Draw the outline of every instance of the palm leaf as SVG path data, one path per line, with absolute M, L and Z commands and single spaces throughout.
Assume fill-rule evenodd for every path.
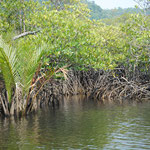
M 28 94 L 29 88 L 31 87 L 31 83 L 37 69 L 40 63 L 41 58 L 43 55 L 44 50 L 42 48 L 38 48 L 34 50 L 32 49 L 28 49 L 24 48 L 26 49 L 22 49 L 19 53 L 20 58 L 19 56 L 20 61 L 22 61 L 21 66 L 21 72 L 19 73 L 21 76 L 21 83 L 23 86 L 23 88 L 24 94 Z
M 5 86 L 8 93 L 8 98 L 9 102 L 11 102 L 12 88 L 15 87 L 15 84 L 18 80 L 18 76 L 19 78 L 17 71 L 18 66 L 17 63 L 18 60 L 16 55 L 16 51 L 9 46 L 3 41 L 2 37 L 0 37 L 0 69 L 3 76 L 3 78 L 5 82 Z

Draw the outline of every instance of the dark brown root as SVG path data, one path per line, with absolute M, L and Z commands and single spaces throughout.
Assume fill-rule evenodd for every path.
M 67 96 L 80 95 L 84 95 L 84 99 L 94 100 L 104 104 L 109 103 L 115 103 L 120 104 L 128 102 L 137 102 L 137 103 L 146 101 L 150 101 L 150 92 L 149 88 L 150 86 L 150 82 L 142 82 L 136 78 L 136 80 L 127 79 L 125 71 L 122 70 L 118 72 L 118 70 L 111 71 L 107 71 L 90 69 L 87 71 L 79 71 L 71 70 L 67 72 L 62 70 L 65 75 L 65 80 L 52 79 L 52 78 L 46 81 L 47 82 L 43 81 L 43 83 L 39 80 L 35 85 L 30 92 L 28 96 L 27 95 L 23 96 L 22 93 L 21 88 L 18 86 L 12 96 L 12 100 L 11 104 L 8 103 L 7 96 L 5 88 L 1 88 L 0 95 L 0 114 L 6 116 L 18 114 L 23 115 L 39 110 L 37 109 L 46 106 L 51 106 L 54 108 L 59 106 L 63 99 Z
M 134 81 L 129 81 L 126 78 L 124 73 L 118 75 L 118 71 L 117 73 L 113 71 L 108 71 L 106 72 L 102 70 L 98 70 L 90 69 L 92 70 L 84 71 L 79 71 L 71 70 L 67 73 L 64 81 L 60 80 L 53 79 L 51 80 L 46 84 L 44 86 L 37 97 L 38 105 L 38 106 L 42 107 L 46 105 L 50 105 L 54 107 L 59 105 L 60 101 L 62 100 L 64 96 L 81 95 L 85 95 L 87 99 L 101 101 L 101 103 L 116 103 L 120 104 L 128 102 L 141 102 L 150 100 L 150 91 L 146 89 L 149 85 L 148 83 L 144 84 L 140 82 Z
M 87 95 L 88 98 L 101 101 L 104 103 L 109 102 L 122 103 L 126 101 L 131 101 L 129 102 L 135 101 L 139 102 L 146 101 L 150 100 L 150 92 L 148 88 L 150 84 L 148 83 L 144 84 L 139 81 L 138 83 L 137 80 L 133 81 L 132 80 L 128 81 L 126 78 L 124 73 L 117 75 L 119 74 L 114 71 L 108 71 L 106 72 L 102 70 L 96 70 L 92 69 L 88 71 L 72 71 L 68 72 L 68 74 L 67 78 L 65 82 L 65 92 L 64 94 L 72 95 L 79 94 L 83 94 Z

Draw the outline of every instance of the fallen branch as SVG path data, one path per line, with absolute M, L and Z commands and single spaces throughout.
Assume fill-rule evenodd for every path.
M 39 30 L 37 31 L 31 31 L 25 32 L 21 34 L 14 37 L 13 36 L 13 40 L 15 40 L 28 35 L 34 35 L 39 32 L 41 31 Z

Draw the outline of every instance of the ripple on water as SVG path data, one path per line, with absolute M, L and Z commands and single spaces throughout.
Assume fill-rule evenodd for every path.
M 150 104 L 143 104 L 135 106 L 98 106 L 94 104 L 89 104 L 83 105 L 81 101 L 79 103 L 71 101 L 71 103 L 68 101 L 65 105 L 56 110 L 50 109 L 41 111 L 38 115 L 32 116 L 19 120 L 14 121 L 6 120 L 0 120 L 0 149 L 12 150 L 19 149 L 24 150 L 29 149 L 45 149 L 43 150 L 52 149 L 136 149 L 150 149 Z

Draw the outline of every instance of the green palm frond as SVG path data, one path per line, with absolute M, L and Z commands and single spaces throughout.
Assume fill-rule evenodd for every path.
M 8 93 L 8 98 L 9 102 L 11 102 L 12 88 L 15 87 L 15 84 L 18 80 L 18 76 L 19 78 L 17 70 L 18 66 L 17 63 L 18 59 L 16 53 L 16 51 L 9 46 L 3 41 L 2 37 L 0 37 L 0 69 L 3 76 L 3 78 L 5 82 L 5 86 Z
M 31 85 L 32 80 L 39 65 L 41 60 L 42 55 L 43 57 L 43 52 L 44 52 L 42 48 L 39 48 L 35 50 L 31 49 L 29 52 L 27 49 L 28 53 L 23 52 L 26 51 L 25 49 L 20 52 L 20 59 L 22 60 L 21 67 L 21 73 L 20 71 L 21 77 L 22 85 L 24 85 L 23 90 L 24 88 L 24 93 L 27 93 Z
M 39 65 L 41 60 L 41 57 L 46 53 L 45 48 L 45 47 L 33 49 L 28 47 L 21 47 L 23 48 L 19 50 L 19 49 L 16 50 L 6 44 L 0 36 L 0 69 L 3 76 L 3 78 L 5 82 L 5 86 L 8 93 L 8 98 L 10 102 L 11 100 L 12 90 L 15 85 L 15 84 L 19 82 L 22 86 L 24 93 L 22 94 L 28 94 L 29 89 L 31 85 L 32 80 Z

